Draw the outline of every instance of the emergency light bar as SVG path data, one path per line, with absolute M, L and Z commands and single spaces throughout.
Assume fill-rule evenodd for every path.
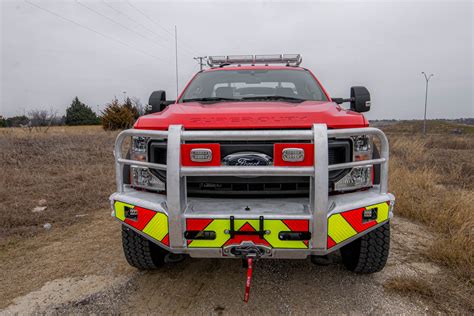
M 217 56 L 210 56 L 207 58 L 207 62 L 210 67 L 221 66 L 235 64 L 253 64 L 251 65 L 260 64 L 285 64 L 288 66 L 292 65 L 294 66 L 298 66 L 302 63 L 302 58 L 301 54 L 281 54 L 277 55 L 239 55 Z

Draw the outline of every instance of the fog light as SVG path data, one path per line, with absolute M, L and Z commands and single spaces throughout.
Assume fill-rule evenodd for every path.
M 378 208 L 373 208 L 371 209 L 365 209 L 362 214 L 363 220 L 369 221 L 367 220 L 373 220 L 377 219 Z
M 212 153 L 211 149 L 205 148 L 193 148 L 190 153 L 190 157 L 191 161 L 196 162 L 208 162 L 212 161 Z
M 282 152 L 282 157 L 283 161 L 290 162 L 299 162 L 303 161 L 305 156 L 304 149 L 298 148 L 284 148 Z
M 137 210 L 133 208 L 125 207 L 125 218 L 136 221 L 138 220 L 138 212 Z

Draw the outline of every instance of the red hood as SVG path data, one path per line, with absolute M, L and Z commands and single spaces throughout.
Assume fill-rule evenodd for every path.
M 355 112 L 346 110 L 332 102 L 306 101 L 302 103 L 272 102 L 231 102 L 208 104 L 194 103 L 185 103 L 173 104 L 161 112 L 148 115 L 139 118 L 133 127 L 137 129 L 160 130 L 167 130 L 169 125 L 180 124 L 186 129 L 250 129 L 311 128 L 313 123 L 325 123 L 330 128 L 343 128 L 364 127 L 368 125 L 363 115 Z

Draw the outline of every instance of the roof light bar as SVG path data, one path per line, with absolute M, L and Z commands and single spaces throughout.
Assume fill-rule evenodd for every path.
M 209 66 L 211 67 L 228 65 L 233 64 L 253 64 L 251 65 L 260 64 L 285 64 L 288 66 L 298 66 L 302 63 L 302 58 L 301 54 L 278 54 L 274 55 L 239 55 L 217 56 L 209 56 L 207 60 Z

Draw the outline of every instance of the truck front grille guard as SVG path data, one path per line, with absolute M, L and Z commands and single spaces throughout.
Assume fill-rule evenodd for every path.
M 140 166 L 166 171 L 168 175 L 166 179 L 167 195 L 167 208 L 169 212 L 169 225 L 174 228 L 170 231 L 170 247 L 175 248 L 183 248 L 185 244 L 183 233 L 184 219 L 184 212 L 187 205 L 186 176 L 243 176 L 247 175 L 268 176 L 310 176 L 310 207 L 313 217 L 311 231 L 319 233 L 313 235 L 311 245 L 313 249 L 325 250 L 327 246 L 328 183 L 328 171 L 337 170 L 375 164 L 381 164 L 380 185 L 378 185 L 380 193 L 387 193 L 388 183 L 388 171 L 389 149 L 388 141 L 384 133 L 375 127 L 328 130 L 325 124 L 314 124 L 311 130 L 251 130 L 187 131 L 180 125 L 171 125 L 167 131 L 156 131 L 131 129 L 121 132 L 117 137 L 114 150 L 117 185 L 117 192 L 124 192 L 123 169 L 124 164 Z M 312 141 L 314 145 L 314 166 L 310 167 L 238 166 L 203 167 L 181 167 L 181 143 L 188 141 L 213 141 L 224 140 L 247 141 L 269 141 L 278 139 L 293 140 L 297 141 L 306 140 Z M 377 137 L 380 142 L 380 158 L 376 159 L 328 165 L 328 137 L 348 137 L 360 135 L 371 135 Z M 124 139 L 131 136 L 138 136 L 149 137 L 153 139 L 167 139 L 167 165 L 125 159 L 121 156 Z

